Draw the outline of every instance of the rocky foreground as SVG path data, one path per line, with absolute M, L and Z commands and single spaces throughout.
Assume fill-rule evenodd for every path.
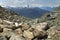
M 0 18 L 0 40 L 35 40 L 42 39 L 46 37 L 47 37 L 48 34 L 47 34 L 46 30 L 48 26 L 49 25 L 45 22 L 43 23 L 39 23 L 34 26 L 33 27 L 26 23 L 18 23 L 20 24 L 12 22 L 5 20 L 1 20 Z
M 37 40 L 45 38 L 46 35 L 47 37 L 47 33 L 46 30 L 48 26 L 46 25 L 49 25 L 45 22 L 36 24 L 35 22 L 31 21 L 31 19 L 20 16 L 15 13 L 5 9 L 0 6 L 0 40 Z M 34 23 L 31 23 L 32 22 Z M 32 25 L 31 26 L 31 24 L 32 24 Z
M 31 25 L 27 23 L 19 22 L 21 23 L 13 22 L 12 22 L 5 20 L 0 19 L 0 40 L 58 40 L 56 39 L 60 40 L 60 29 L 55 26 L 50 28 L 49 27 L 47 22 L 37 23 L 36 25 L 36 23 Z
M 41 18 L 32 20 L 18 15 L 13 12 L 11 12 L 7 10 L 3 9 L 5 8 L 0 7 L 0 40 L 60 40 L 60 19 L 59 21 L 60 16 L 60 12 L 53 12 L 55 13 L 51 12 L 51 14 L 48 14 Z

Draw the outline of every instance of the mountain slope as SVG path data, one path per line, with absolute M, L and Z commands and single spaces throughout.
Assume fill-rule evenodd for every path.
M 3 8 L 0 6 L 0 18 L 4 20 L 7 20 L 17 22 L 15 21 L 19 22 L 27 20 L 27 21 L 31 19 L 28 18 L 24 18 L 26 17 L 21 16 L 16 13 L 12 11 L 12 12 L 8 10 Z
M 39 22 L 47 22 L 48 24 L 49 29 L 47 30 L 48 34 L 48 38 L 45 40 L 60 40 L 60 7 L 56 7 L 54 11 L 49 13 L 48 15 L 48 13 L 40 18 L 38 18 Z
M 0 40 L 35 40 L 36 37 L 37 39 L 38 40 L 42 39 L 40 38 L 46 36 L 47 34 L 48 33 L 44 30 L 44 31 L 40 31 L 43 30 L 43 28 L 44 26 L 44 28 L 45 30 L 46 28 L 45 27 L 47 27 L 47 23 L 45 23 L 45 22 L 40 24 L 36 24 L 34 27 L 33 24 L 31 25 L 27 22 L 32 22 L 28 20 L 31 20 L 24 17 L 20 16 L 15 13 L 5 9 L 1 7 L 0 8 Z M 45 25 L 42 27 L 43 23 Z M 38 39 L 39 37 L 40 39 Z M 23 22 L 23 23 L 22 24 L 22 22 Z M 41 25 L 41 28 L 40 27 Z M 36 27 L 36 28 L 35 29 L 35 27 Z
M 10 8 L 10 9 L 8 8 L 10 7 L 6 8 L 15 12 L 19 14 L 20 15 L 30 18 L 38 18 L 47 13 L 51 11 L 41 9 L 36 7 L 34 8 Z
M 58 7 L 56 9 L 53 12 L 48 13 L 41 17 L 41 18 L 33 19 L 33 20 L 29 21 L 30 19 L 23 17 L 16 14 L 17 13 L 12 12 L 5 9 L 4 8 L 0 7 L 0 39 L 4 39 L 5 40 L 6 37 L 6 40 L 17 40 L 18 39 L 18 40 L 60 40 L 60 12 L 59 12 L 60 11 L 59 9 L 57 9 Z M 12 22 L 12 21 L 14 22 L 13 24 L 9 24 L 7 23 L 7 20 L 9 23 L 10 21 Z M 21 24 L 17 22 L 20 22 L 23 21 L 25 23 Z M 21 25 L 19 25 L 17 27 L 16 22 Z M 59 10 L 58 12 L 57 10 Z M 26 20 L 27 22 L 25 22 Z M 27 22 L 29 22 L 29 24 Z M 59 8 L 60 8 L 60 7 Z M 57 9 L 57 10 L 56 9 Z M 42 23 L 41 23 L 42 22 Z M 15 23 L 15 24 L 14 23 Z M 3 37 L 3 38 L 2 38 Z

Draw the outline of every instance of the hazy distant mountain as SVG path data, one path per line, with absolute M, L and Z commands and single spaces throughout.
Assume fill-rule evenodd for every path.
M 17 13 L 20 15 L 31 18 L 38 18 L 45 14 L 46 13 L 50 12 L 50 11 L 42 9 L 37 7 L 33 8 L 29 8 L 25 7 L 26 8 L 19 7 L 15 8 L 11 7 L 6 8 Z
M 40 8 L 46 10 L 50 11 L 54 10 L 54 7 L 42 7 Z

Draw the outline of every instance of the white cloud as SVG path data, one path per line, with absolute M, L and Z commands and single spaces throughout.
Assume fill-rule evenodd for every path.
M 3 3 L 3 0 L 0 4 L 2 6 L 12 6 L 13 7 L 14 6 L 18 7 L 23 5 L 23 6 L 27 4 L 27 0 L 26 1 L 24 0 L 7 0 L 5 1 Z
M 32 4 L 29 6 L 34 7 L 42 7 L 44 5 L 38 4 Z
M 5 7 L 6 7 L 6 4 L 0 2 L 0 6 Z
M 30 2 L 35 0 L 4 0 L 4 3 L 2 0 L 3 5 L 1 6 L 14 6 L 18 7 L 21 6 L 25 6 L 32 3 Z
M 51 6 L 52 7 L 52 6 L 58 6 L 60 4 L 60 1 L 57 2 L 56 1 L 47 1 L 45 2 L 45 0 L 43 1 L 42 0 L 1 0 L 2 2 L 0 2 L 0 4 L 1 6 L 22 7 L 23 6 L 23 7 L 29 4 L 31 6 L 33 7 Z M 56 2 L 56 3 L 55 2 Z

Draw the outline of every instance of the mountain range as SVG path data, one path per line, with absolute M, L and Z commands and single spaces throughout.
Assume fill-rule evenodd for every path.
M 50 7 L 40 7 L 42 8 L 36 7 L 30 8 L 26 7 L 22 8 L 24 7 L 5 7 L 5 8 L 15 12 L 19 14 L 20 15 L 30 18 L 38 18 L 47 13 L 52 12 L 50 11 L 54 9 Z
M 41 9 L 50 11 L 54 10 L 55 7 L 40 7 Z

